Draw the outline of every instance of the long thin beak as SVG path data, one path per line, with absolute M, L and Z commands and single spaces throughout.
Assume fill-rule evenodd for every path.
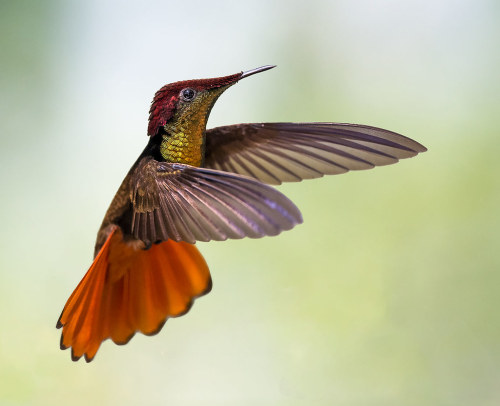
M 240 80 L 244 78 L 248 77 L 257 73 L 259 73 L 273 68 L 277 66 L 275 65 L 267 65 L 257 68 L 244 72 L 242 72 L 240 79 L 239 77 Z

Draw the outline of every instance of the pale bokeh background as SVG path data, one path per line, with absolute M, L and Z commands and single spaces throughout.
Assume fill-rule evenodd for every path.
M 168 2 L 164 1 L 79 1 L 1 1 L 0 5 L 1 85 L 0 112 L 1 155 L 0 405 L 119 404 L 219 405 L 498 405 L 500 401 L 500 325 L 499 180 L 500 6 L 493 0 L 325 1 Z M 59 351 L 59 331 L 53 327 L 67 298 L 90 264 L 95 234 L 106 209 L 121 180 L 146 143 L 147 112 L 154 92 L 166 82 L 227 74 L 275 63 L 279 67 L 241 82 L 224 94 L 212 112 L 210 126 L 253 121 L 334 121 L 364 123 L 403 133 L 427 145 L 429 152 L 393 166 L 279 187 L 301 208 L 306 223 L 276 238 L 199 244 L 213 272 L 214 291 L 198 301 L 188 315 L 168 322 L 156 337 L 137 336 L 124 348 L 106 341 L 92 364 L 70 362 L 70 353 Z

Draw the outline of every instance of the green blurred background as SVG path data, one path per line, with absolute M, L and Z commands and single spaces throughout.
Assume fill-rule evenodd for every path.
M 113 404 L 234 405 L 500 405 L 500 290 L 499 219 L 500 194 L 499 135 L 500 5 L 494 0 L 324 1 L 171 2 L 165 1 L 4 1 L 0 2 L 1 86 L 0 111 L 1 156 L 0 405 Z M 61 352 L 55 323 L 69 294 L 90 265 L 97 228 L 121 180 L 146 142 L 147 112 L 154 92 L 166 82 L 223 75 L 275 63 L 279 67 L 240 83 L 223 96 L 212 111 L 209 126 L 260 121 L 334 121 L 370 124 L 405 134 L 428 146 L 429 152 L 397 165 L 279 187 L 301 208 L 306 223 L 276 238 L 198 244 L 210 265 L 214 281 L 213 293 L 198 300 L 188 315 L 168 322 L 159 336 L 137 336 L 124 348 L 105 341 L 93 363 L 71 363 L 69 351 Z

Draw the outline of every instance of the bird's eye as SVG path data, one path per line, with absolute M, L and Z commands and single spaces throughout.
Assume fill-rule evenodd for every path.
M 194 90 L 191 88 L 186 88 L 182 90 L 180 94 L 182 100 L 187 102 L 191 101 L 195 98 L 196 94 L 195 90 Z

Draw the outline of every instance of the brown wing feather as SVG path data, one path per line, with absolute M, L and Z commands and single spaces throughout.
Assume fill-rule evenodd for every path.
M 192 243 L 199 241 L 235 239 L 246 237 L 257 238 L 268 235 L 278 235 L 281 231 L 290 229 L 302 221 L 300 212 L 292 202 L 278 191 L 252 178 L 225 172 L 194 167 L 188 165 L 159 162 L 149 157 L 142 160 L 137 166 L 136 173 L 132 176 L 131 193 L 132 210 L 131 217 L 131 234 L 136 238 L 148 243 L 170 239 Z
M 320 177 L 326 174 L 335 174 L 344 173 L 350 170 L 360 170 L 395 163 L 400 159 L 409 158 L 427 150 L 422 145 L 402 135 L 383 129 L 362 125 L 338 123 L 262 123 L 258 124 L 243 124 L 219 127 L 207 131 L 205 167 L 250 176 L 269 184 L 278 184 L 288 181 L 296 181 Z

